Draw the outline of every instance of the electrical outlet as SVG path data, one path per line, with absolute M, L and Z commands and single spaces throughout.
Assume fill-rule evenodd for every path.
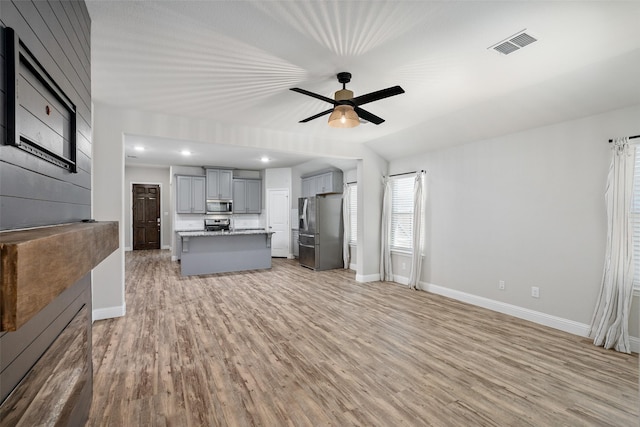
M 534 287 L 536 286 L 532 287 L 531 288 L 531 296 L 535 298 L 539 298 L 539 287 Z
M 498 284 L 498 289 L 501 290 L 505 290 L 505 282 L 504 280 L 500 280 Z

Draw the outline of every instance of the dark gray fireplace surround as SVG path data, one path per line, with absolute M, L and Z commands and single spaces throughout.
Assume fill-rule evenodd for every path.
M 45 229 L 62 224 L 78 223 L 90 217 L 91 211 L 91 21 L 84 1 L 0 1 L 0 99 L 3 104 L 0 113 L 0 233 L 4 235 L 35 227 Z M 63 286 L 50 286 L 57 280 L 52 277 L 29 283 L 30 265 L 11 264 L 4 247 L 0 274 L 2 278 L 0 349 L 0 425 L 78 425 L 83 425 L 90 408 L 92 396 L 91 324 L 91 278 L 90 269 Z M 46 252 L 31 260 L 33 266 L 49 262 L 87 265 L 72 250 L 68 257 L 50 257 Z M 23 295 L 16 282 L 45 294 L 46 298 L 28 293 Z M 19 307 L 18 317 L 11 318 L 11 308 Z M 81 238 L 92 240 L 90 231 Z M 28 252 L 25 245 L 15 250 Z

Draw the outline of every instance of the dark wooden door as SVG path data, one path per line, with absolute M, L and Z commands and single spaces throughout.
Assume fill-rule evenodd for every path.
M 133 184 L 133 250 L 154 249 L 160 249 L 160 190 L 159 185 L 141 184 Z

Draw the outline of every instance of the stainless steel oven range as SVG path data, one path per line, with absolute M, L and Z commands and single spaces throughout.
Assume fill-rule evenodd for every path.
M 229 215 L 224 217 L 217 217 L 208 218 L 204 219 L 204 226 L 206 231 L 222 231 L 230 229 L 230 219 Z

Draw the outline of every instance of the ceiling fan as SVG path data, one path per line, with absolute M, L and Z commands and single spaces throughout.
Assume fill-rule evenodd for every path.
M 299 88 L 291 88 L 290 90 L 319 99 L 334 105 L 334 108 L 322 112 L 307 118 L 300 121 L 300 123 L 304 123 L 331 113 L 328 123 L 332 127 L 346 128 L 347 127 L 354 127 L 360 124 L 360 118 L 367 121 L 378 125 L 384 122 L 383 119 L 361 108 L 359 106 L 375 101 L 404 93 L 404 90 L 399 86 L 395 86 L 384 89 L 359 96 L 353 98 L 353 91 L 347 90 L 345 85 L 351 81 L 351 73 L 346 72 L 342 72 L 337 74 L 338 81 L 344 85 L 342 89 L 335 92 L 335 99 L 331 99 L 327 97 Z

